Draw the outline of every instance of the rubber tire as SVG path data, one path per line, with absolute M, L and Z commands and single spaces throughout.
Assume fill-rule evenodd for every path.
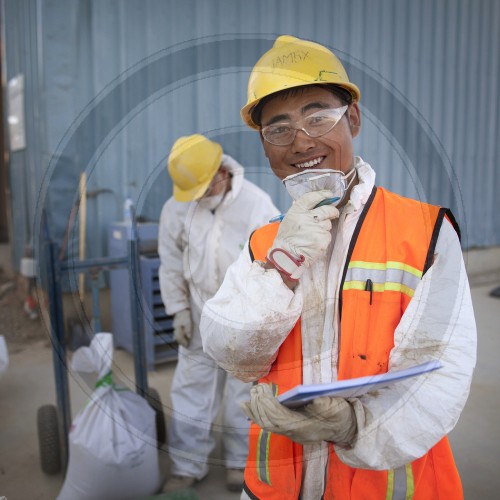
M 156 418 L 157 442 L 160 448 L 166 441 L 166 423 L 164 414 L 163 407 L 159 394 L 157 390 L 153 388 L 148 388 L 146 400 L 155 412 Z
M 52 405 L 44 405 L 38 409 L 37 416 L 37 422 L 40 460 L 42 470 L 45 474 L 52 475 L 59 473 L 62 469 L 61 450 L 57 411 L 56 407 Z

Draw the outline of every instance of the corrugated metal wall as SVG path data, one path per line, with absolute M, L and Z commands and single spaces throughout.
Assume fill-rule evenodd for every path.
M 386 0 L 244 1 L 224 0 L 200 1 L 128 0 L 118 1 L 80 0 L 3 0 L 3 18 L 7 80 L 22 72 L 26 80 L 26 113 L 28 148 L 10 155 L 10 174 L 13 196 L 15 266 L 33 232 L 32 223 L 43 206 L 48 209 L 52 234 L 61 240 L 73 203 L 77 200 L 79 172 L 87 171 L 89 189 L 87 244 L 89 257 L 105 254 L 107 223 L 121 218 L 121 207 L 127 192 L 135 199 L 141 217 L 157 220 L 162 205 L 172 190 L 164 167 L 170 147 L 178 136 L 200 131 L 217 140 L 247 168 L 248 177 L 268 191 L 282 210 L 288 205 L 287 196 L 266 165 L 257 134 L 243 127 L 238 112 L 246 98 L 246 84 L 251 66 L 279 34 L 286 33 L 318 41 L 334 49 L 346 65 L 351 79 L 361 87 L 363 120 L 362 135 L 356 140 L 357 151 L 376 168 L 378 183 L 400 193 L 452 207 L 462 227 L 464 247 L 500 245 L 500 218 L 495 217 L 495 197 L 500 185 L 499 160 L 499 95 L 500 3 L 496 0 Z M 74 248 L 77 231 L 73 231 L 69 244 Z
M 19 262 L 25 251 L 25 246 L 33 244 L 36 202 L 44 171 L 43 165 L 48 157 L 44 153 L 46 116 L 43 109 L 43 75 L 40 64 L 38 35 L 39 31 L 39 7 L 33 2 L 21 2 L 13 4 L 12 2 L 8 5 L 2 5 L 2 28 L 3 48 L 2 61 L 4 65 L 3 78 L 8 81 L 18 75 L 24 75 L 24 98 L 26 149 L 10 153 L 8 173 L 9 177 L 12 219 L 11 224 L 13 262 L 15 268 L 19 269 Z M 8 113 L 9 103 L 4 102 L 4 112 Z M 7 120 L 4 118 L 5 130 L 7 130 Z M 4 88 L 4 97 L 7 93 Z

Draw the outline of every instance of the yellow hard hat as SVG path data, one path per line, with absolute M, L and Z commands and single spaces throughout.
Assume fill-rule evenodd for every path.
M 241 110 L 241 115 L 245 123 L 251 128 L 258 129 L 259 127 L 252 119 L 251 114 L 261 99 L 272 94 L 288 88 L 314 84 L 333 84 L 348 90 L 351 94 L 354 102 L 360 100 L 360 92 L 357 86 L 350 82 L 343 66 L 337 57 L 327 48 L 317 43 L 300 39 L 292 36 L 284 35 L 277 38 L 272 48 L 263 55 L 255 65 L 249 78 L 247 103 Z
M 174 198 L 178 201 L 185 202 L 195 200 L 201 197 L 205 192 L 220 166 L 223 152 L 221 145 L 208 139 L 200 134 L 196 134 L 189 136 L 181 137 L 174 143 L 168 159 L 168 170 L 174 184 L 173 189 Z

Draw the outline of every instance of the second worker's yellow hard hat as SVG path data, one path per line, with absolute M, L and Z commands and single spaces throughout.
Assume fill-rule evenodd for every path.
M 189 136 L 181 137 L 174 143 L 168 159 L 168 171 L 172 179 L 174 185 L 173 190 L 174 197 L 177 201 L 186 202 L 198 199 L 204 194 L 220 166 L 223 153 L 221 145 L 208 139 L 200 134 L 196 134 Z
M 272 48 L 261 57 L 254 67 L 249 78 L 247 104 L 241 109 L 241 115 L 245 123 L 251 128 L 258 129 L 259 125 L 252 121 L 252 112 L 260 101 L 265 97 L 283 90 L 290 88 L 314 84 L 333 84 L 348 90 L 352 96 L 354 103 L 360 99 L 360 92 L 357 86 L 350 82 L 342 64 L 333 52 L 320 44 L 290 36 L 284 35 L 277 38 Z

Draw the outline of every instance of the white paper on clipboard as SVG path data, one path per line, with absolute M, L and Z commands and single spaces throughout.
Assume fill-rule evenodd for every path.
M 399 381 L 433 371 L 442 367 L 440 360 L 434 360 L 404 369 L 396 370 L 382 374 L 338 381 L 324 384 L 300 385 L 278 396 L 278 400 L 285 406 L 292 408 L 300 407 L 318 397 L 326 396 L 345 397 L 356 397 L 364 394 L 372 390 L 388 386 Z

